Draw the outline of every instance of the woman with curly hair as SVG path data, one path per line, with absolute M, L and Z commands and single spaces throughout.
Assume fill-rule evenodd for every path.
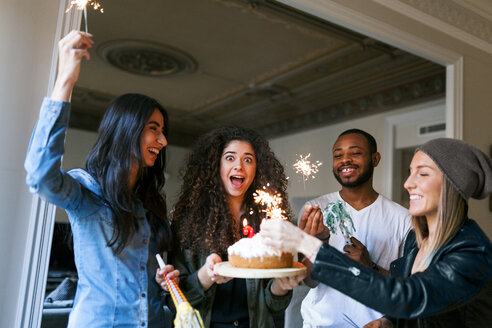
M 288 306 L 291 296 L 291 290 L 302 277 L 263 280 L 257 279 L 233 279 L 221 276 L 214 272 L 214 264 L 227 260 L 227 248 L 241 238 L 240 233 L 240 219 L 246 218 L 251 226 L 258 232 L 262 218 L 260 205 L 254 203 L 253 192 L 267 185 L 281 195 L 285 212 L 290 215 L 286 194 L 287 182 L 283 167 L 274 155 L 265 139 L 252 130 L 236 127 L 224 127 L 208 133 L 200 139 L 187 161 L 181 194 L 173 212 L 172 227 L 177 241 L 176 254 L 173 263 L 181 273 L 181 287 L 191 304 L 199 310 L 206 327 L 274 327 L 273 314 L 281 312 Z

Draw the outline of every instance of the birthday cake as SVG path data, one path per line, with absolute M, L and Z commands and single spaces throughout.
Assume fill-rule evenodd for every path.
M 250 238 L 242 238 L 228 248 L 228 260 L 230 265 L 234 267 L 245 268 L 267 269 L 290 268 L 293 264 L 293 255 L 290 253 L 286 253 L 268 246 L 264 244 L 261 232 Z

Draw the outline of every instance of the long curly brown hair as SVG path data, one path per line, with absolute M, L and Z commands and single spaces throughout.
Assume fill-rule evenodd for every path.
M 217 253 L 224 259 L 227 255 L 227 248 L 241 237 L 239 224 L 232 216 L 226 198 L 226 192 L 220 176 L 220 163 L 223 150 L 232 141 L 246 141 L 251 145 L 255 153 L 256 161 L 256 171 L 254 179 L 245 195 L 243 203 L 244 212 L 241 218 L 245 218 L 257 233 L 263 216 L 261 205 L 255 203 L 253 193 L 257 190 L 269 184 L 269 190 L 281 196 L 283 200 L 282 207 L 286 216 L 290 218 L 290 210 L 286 192 L 287 182 L 283 167 L 272 152 L 266 140 L 255 131 L 239 127 L 224 127 L 215 130 L 201 137 L 187 160 L 184 172 L 183 183 L 179 197 L 172 214 L 172 229 L 176 237 L 177 249 L 189 249 L 194 256 L 205 256 L 211 253 Z

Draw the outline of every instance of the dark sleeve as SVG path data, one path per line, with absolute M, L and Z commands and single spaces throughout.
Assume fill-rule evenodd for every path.
M 329 245 L 323 245 L 318 253 L 311 273 L 314 278 L 332 287 L 366 305 L 389 316 L 404 319 L 428 316 L 451 309 L 468 302 L 485 286 L 492 276 L 492 261 L 491 248 L 485 246 L 474 240 L 465 240 L 446 248 L 446 251 L 439 254 L 425 271 L 417 273 L 407 278 L 385 277 L 368 268 L 363 266 L 352 260 Z
M 175 249 L 173 255 L 171 262 L 176 269 L 180 271 L 180 279 L 179 286 L 182 291 L 191 305 L 194 307 L 198 304 L 209 301 L 215 290 L 216 284 L 213 285 L 205 292 L 198 278 L 198 271 L 203 264 L 199 261 L 192 258 L 190 251 L 186 249 L 182 251 Z
M 418 251 L 415 232 L 414 230 L 410 230 L 404 242 L 403 257 L 395 260 L 391 262 L 390 266 L 389 275 L 390 278 L 396 278 L 396 279 L 405 277 L 407 272 L 411 272 L 411 267 L 414 262 L 406 258 L 410 253 L 413 249 L 414 253 L 412 256 Z M 392 323 L 393 327 L 397 327 L 398 319 L 388 315 L 383 316 Z
M 176 309 L 173 302 L 171 294 L 169 292 L 162 290 L 161 293 L 162 304 L 168 308 L 173 314 L 176 314 Z
M 290 303 L 292 296 L 292 289 L 287 294 L 282 296 L 278 296 L 274 295 L 271 291 L 271 286 L 274 280 L 275 279 L 271 279 L 266 283 L 265 294 L 265 301 L 268 308 L 271 313 L 278 313 L 286 309 Z

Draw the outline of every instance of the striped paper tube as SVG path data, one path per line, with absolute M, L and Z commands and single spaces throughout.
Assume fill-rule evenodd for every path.
M 186 298 L 174 280 L 175 279 L 170 279 L 166 276 L 165 275 L 165 279 L 169 289 L 174 304 L 177 309 L 178 307 L 181 303 L 188 302 Z
M 168 278 L 166 274 L 165 280 L 177 311 L 174 323 L 175 328 L 204 328 L 203 322 L 199 313 L 196 309 L 193 309 L 176 282 L 172 278 Z M 161 269 L 165 267 L 165 264 L 162 258 L 159 254 L 156 254 L 156 258 L 158 262 Z

